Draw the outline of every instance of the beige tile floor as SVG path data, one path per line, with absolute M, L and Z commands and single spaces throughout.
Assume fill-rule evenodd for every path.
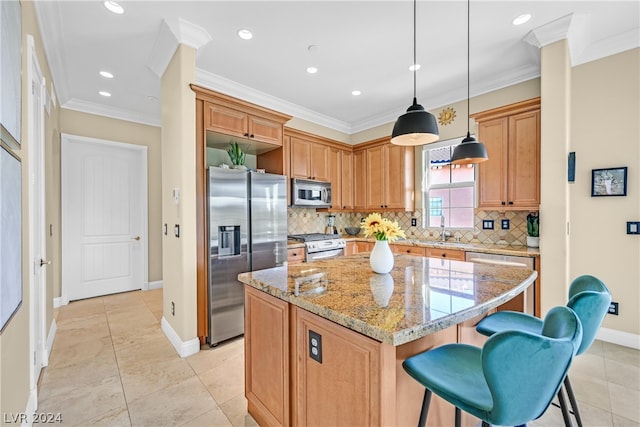
M 73 302 L 56 310 L 57 332 L 48 366 L 42 374 L 39 395 L 40 412 L 61 413 L 64 425 L 93 426 L 256 426 L 255 422 L 246 411 L 246 401 L 243 395 L 243 339 L 237 339 L 212 349 L 206 347 L 197 354 L 186 358 L 179 357 L 160 329 L 162 313 L 162 290 L 133 292 Z M 640 351 L 603 342 L 597 340 L 589 350 L 574 361 L 570 375 L 580 406 L 585 426 L 640 426 Z M 551 406 L 542 417 L 528 425 L 536 427 L 564 425 L 559 409 Z

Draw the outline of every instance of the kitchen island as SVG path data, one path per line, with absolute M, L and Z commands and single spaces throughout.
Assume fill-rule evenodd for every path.
M 480 345 L 485 339 L 475 332 L 475 324 L 483 317 L 530 286 L 538 274 L 532 270 L 396 254 L 394 270 L 386 276 L 371 272 L 367 253 L 325 261 L 298 264 L 241 274 L 237 277 L 245 284 L 245 390 L 249 413 L 262 425 L 416 425 L 424 390 L 402 370 L 401 364 L 407 357 L 446 343 L 463 342 Z M 429 425 L 453 425 L 453 408 L 446 402 L 434 398 L 429 416 Z M 474 421 L 468 416 L 464 424 L 475 425 Z

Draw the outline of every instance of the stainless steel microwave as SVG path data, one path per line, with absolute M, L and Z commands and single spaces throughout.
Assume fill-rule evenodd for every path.
M 331 183 L 329 182 L 292 178 L 291 190 L 292 194 L 292 206 L 307 207 L 313 207 L 317 208 L 322 207 L 331 207 Z

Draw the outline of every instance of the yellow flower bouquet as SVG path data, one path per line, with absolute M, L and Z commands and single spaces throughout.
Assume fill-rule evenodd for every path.
M 405 238 L 406 236 L 403 230 L 399 226 L 397 222 L 384 218 L 378 213 L 370 213 L 365 219 L 363 225 L 365 238 L 366 237 L 374 236 L 378 241 L 387 241 L 392 242 L 400 238 Z

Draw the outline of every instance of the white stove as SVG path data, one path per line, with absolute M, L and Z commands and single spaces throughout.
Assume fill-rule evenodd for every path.
M 303 242 L 305 245 L 305 262 L 311 262 L 323 259 L 333 258 L 344 255 L 344 250 L 346 246 L 346 241 L 338 235 L 334 234 L 312 233 L 308 234 L 288 235 L 288 237 L 291 239 Z

